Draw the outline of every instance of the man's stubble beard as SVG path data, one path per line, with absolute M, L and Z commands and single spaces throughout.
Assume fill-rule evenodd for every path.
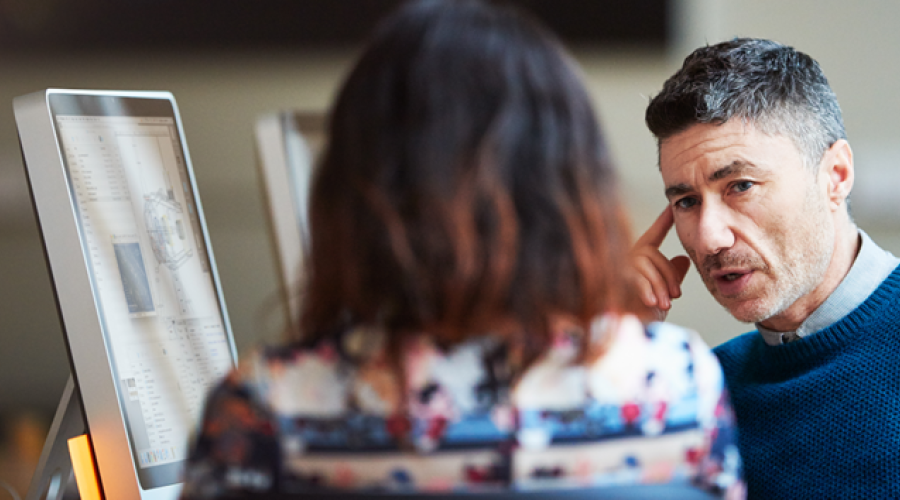
M 718 254 L 706 256 L 701 266 L 693 251 L 689 253 L 710 293 L 738 321 L 749 323 L 759 323 L 784 312 L 799 299 L 813 291 L 824 279 L 834 251 L 834 226 L 829 223 L 827 207 L 816 191 L 817 184 L 813 183 L 807 191 L 800 219 L 813 220 L 813 223 L 796 225 L 797 229 L 806 228 L 804 233 L 777 234 L 769 240 L 772 244 L 770 248 L 778 250 L 778 256 L 783 257 L 782 261 L 773 266 L 757 253 L 724 251 Z M 750 290 L 746 292 L 757 297 L 739 297 L 729 298 L 720 296 L 714 280 L 710 277 L 712 272 L 723 267 L 746 267 L 770 277 L 769 291 Z M 750 307 L 739 308 L 749 300 L 757 302 Z

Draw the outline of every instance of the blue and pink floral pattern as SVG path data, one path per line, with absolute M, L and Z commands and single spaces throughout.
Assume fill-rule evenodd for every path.
M 580 330 L 562 325 L 557 329 L 552 350 L 518 376 L 512 368 L 513 348 L 494 336 L 484 336 L 444 351 L 423 334 L 405 346 L 402 376 L 385 355 L 383 333 L 372 329 L 354 328 L 314 346 L 291 345 L 255 352 L 221 383 L 211 395 L 185 474 L 184 498 L 211 498 L 232 490 L 306 491 L 317 488 L 392 491 L 466 491 L 587 487 L 636 483 L 690 482 L 723 498 L 745 498 L 732 414 L 717 361 L 697 334 L 666 323 L 641 324 L 636 318 L 607 316 L 595 322 L 588 335 L 604 349 L 601 357 L 577 363 Z

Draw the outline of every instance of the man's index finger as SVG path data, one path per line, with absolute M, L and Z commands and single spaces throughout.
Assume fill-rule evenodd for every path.
M 674 215 L 671 206 L 667 206 L 646 232 L 637 241 L 636 246 L 651 246 L 655 248 L 659 248 L 672 227 L 674 223 Z

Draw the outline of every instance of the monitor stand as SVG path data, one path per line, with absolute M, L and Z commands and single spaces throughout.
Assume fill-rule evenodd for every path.
M 84 500 L 91 497 L 81 494 L 81 478 L 79 477 L 79 488 L 75 489 L 75 471 L 70 439 L 82 437 L 83 443 L 87 443 L 86 429 L 81 400 L 81 396 L 70 374 L 64 390 L 27 493 L 25 500 L 65 500 L 82 498 Z M 86 451 L 93 462 L 89 444 Z M 91 462 L 89 471 L 93 472 L 95 468 Z M 92 480 L 96 483 L 96 476 Z

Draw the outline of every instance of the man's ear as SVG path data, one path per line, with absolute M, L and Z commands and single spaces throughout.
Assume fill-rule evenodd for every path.
M 836 210 L 845 204 L 846 200 L 850 193 L 854 183 L 854 169 L 852 149 L 846 139 L 839 139 L 828 149 L 823 157 L 822 172 L 827 178 L 827 193 L 831 208 Z

